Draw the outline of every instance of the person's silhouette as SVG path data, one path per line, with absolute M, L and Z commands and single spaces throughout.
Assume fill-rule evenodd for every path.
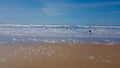
M 90 28 L 88 32 L 89 32 L 89 36 L 90 38 L 92 34 L 92 30 Z

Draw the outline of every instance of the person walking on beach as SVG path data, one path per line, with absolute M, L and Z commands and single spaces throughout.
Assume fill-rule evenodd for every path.
M 88 30 L 89 34 L 89 38 L 91 38 L 92 32 L 92 30 L 90 29 Z
M 89 29 L 89 34 L 92 35 L 92 31 L 93 30 Z
M 92 33 L 91 27 L 89 27 L 88 34 L 89 32 L 89 37 L 91 37 Z

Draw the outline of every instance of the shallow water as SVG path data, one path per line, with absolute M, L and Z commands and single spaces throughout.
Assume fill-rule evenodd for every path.
M 105 37 L 52 37 L 38 36 L 0 36 L 0 42 L 1 44 L 8 43 L 25 43 L 40 42 L 54 42 L 52 43 L 57 42 L 91 42 L 96 43 L 94 42 L 99 43 L 120 43 L 120 38 Z

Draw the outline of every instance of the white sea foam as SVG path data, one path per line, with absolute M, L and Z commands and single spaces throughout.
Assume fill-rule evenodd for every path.
M 35 42 L 38 40 L 36 39 L 31 40 Z
M 76 43 L 78 41 L 72 40 L 73 43 Z
M 15 38 L 13 38 L 14 43 L 16 41 L 18 40 Z
M 110 42 L 110 40 L 105 40 L 106 42 Z
M 23 39 L 21 40 L 24 42 L 27 40 Z
M 102 59 L 101 62 L 110 63 L 112 63 L 112 61 L 108 59 Z
M 58 42 L 57 41 L 47 40 L 43 40 L 43 42 L 54 43 Z
M 67 40 L 62 40 L 60 41 L 65 42 Z
M 94 60 L 97 59 L 93 56 L 85 56 L 90 60 Z
M 2 58 L 0 58 L 0 62 L 2 63 L 8 59 L 5 57 Z
M 51 41 L 51 43 L 56 43 L 58 41 Z
M 99 42 L 93 42 L 93 44 L 99 44 Z

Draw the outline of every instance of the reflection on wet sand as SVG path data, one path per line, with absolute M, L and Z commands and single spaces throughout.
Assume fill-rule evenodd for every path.
M 119 66 L 120 60 L 120 48 L 119 44 L 108 44 L 84 43 L 49 43 L 45 42 L 47 43 L 40 43 L 22 44 L 1 44 L 0 47 L 0 68 L 120 68 L 120 64 Z

